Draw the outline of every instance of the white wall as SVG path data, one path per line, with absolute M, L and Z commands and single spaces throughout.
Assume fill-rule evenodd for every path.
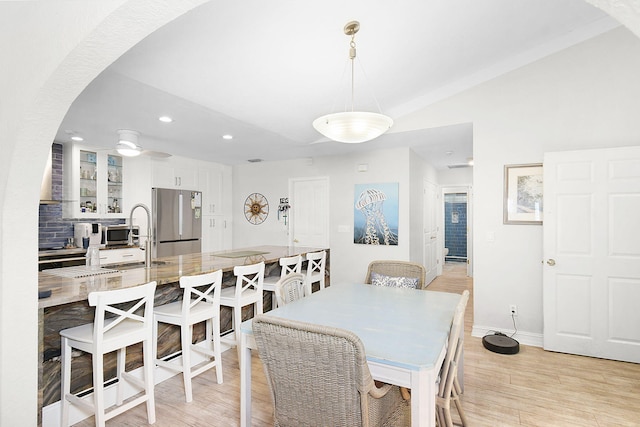
M 502 220 L 503 182 L 503 165 L 542 162 L 544 152 L 634 145 L 640 143 L 640 40 L 623 27 L 556 54 L 415 113 L 397 122 L 398 128 L 413 129 L 430 125 L 471 121 L 474 126 L 474 172 L 473 176 L 474 198 L 474 334 L 481 334 L 488 329 L 513 330 L 508 310 L 509 304 L 517 304 L 519 336 L 522 342 L 541 344 L 542 324 L 542 227 L 533 225 L 503 225 Z M 489 235 L 495 236 L 495 241 L 489 241 Z
M 438 182 L 442 187 L 471 186 L 473 182 L 473 168 L 472 167 L 468 168 L 459 168 L 440 170 L 437 173 L 437 178 Z
M 330 223 L 331 279 L 333 283 L 363 282 L 369 262 L 374 259 L 409 259 L 414 240 L 422 243 L 422 178 L 435 179 L 435 170 L 421 161 L 412 159 L 415 154 L 407 148 L 368 152 L 364 143 L 358 152 L 347 156 L 319 157 L 311 160 L 304 159 L 293 161 L 271 162 L 247 164 L 234 167 L 233 178 L 234 231 L 233 248 L 267 244 L 287 244 L 286 229 L 277 220 L 276 209 L 280 197 L 288 197 L 288 186 L 289 178 L 320 176 L 330 177 Z M 354 184 L 398 182 L 400 203 L 399 222 L 399 246 L 372 246 L 353 243 Z M 264 223 L 257 226 L 249 224 L 241 211 L 245 198 L 252 192 L 261 192 L 270 201 L 270 215 Z M 415 215 L 420 225 L 418 232 L 411 230 Z M 411 164 L 419 178 L 416 182 L 412 181 L 410 172 Z M 359 164 L 367 164 L 368 172 L 357 172 Z M 338 226 L 348 226 L 349 233 L 338 232 Z M 413 193 L 414 184 L 418 186 L 418 197 Z

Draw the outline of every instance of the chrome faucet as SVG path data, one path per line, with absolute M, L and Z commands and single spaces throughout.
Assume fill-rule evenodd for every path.
M 140 203 L 133 206 L 130 212 L 129 222 L 128 245 L 133 246 L 133 214 L 136 208 L 141 207 L 146 211 L 147 217 L 147 234 L 144 246 L 145 254 L 145 268 L 151 268 L 151 244 L 150 246 L 151 238 L 151 213 L 149 209 L 146 205 Z

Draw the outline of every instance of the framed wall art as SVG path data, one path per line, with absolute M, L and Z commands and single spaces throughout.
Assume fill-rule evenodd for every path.
M 522 165 L 505 165 L 504 170 L 504 208 L 503 220 L 504 224 L 534 224 L 541 225 L 543 220 L 543 164 L 524 164 Z
M 380 184 L 356 184 L 354 195 L 354 243 L 372 245 L 398 245 L 399 191 L 398 193 L 399 183 L 382 183 Z

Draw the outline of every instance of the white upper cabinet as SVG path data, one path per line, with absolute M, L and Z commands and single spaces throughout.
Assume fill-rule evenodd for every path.
M 152 186 L 160 188 L 170 188 L 200 191 L 198 187 L 198 169 L 196 165 L 199 161 L 191 159 L 187 159 L 173 156 L 165 159 L 153 159 L 152 166 Z
M 110 150 L 105 150 L 71 144 L 65 144 L 63 149 L 64 163 L 64 179 L 63 184 L 64 192 L 63 213 L 65 218 L 106 218 L 110 217 L 119 218 L 125 217 L 124 209 L 125 197 L 124 185 L 127 185 L 125 178 L 126 159 Z

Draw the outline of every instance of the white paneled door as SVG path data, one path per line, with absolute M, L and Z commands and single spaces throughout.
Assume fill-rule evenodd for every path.
M 544 159 L 544 257 L 543 271 L 544 348 L 548 350 L 640 363 L 640 146 L 626 148 L 546 153 Z
M 325 248 L 329 246 L 329 179 L 325 177 L 316 177 L 312 178 L 290 179 L 290 203 L 291 207 L 290 214 L 290 245 L 297 246 Z

